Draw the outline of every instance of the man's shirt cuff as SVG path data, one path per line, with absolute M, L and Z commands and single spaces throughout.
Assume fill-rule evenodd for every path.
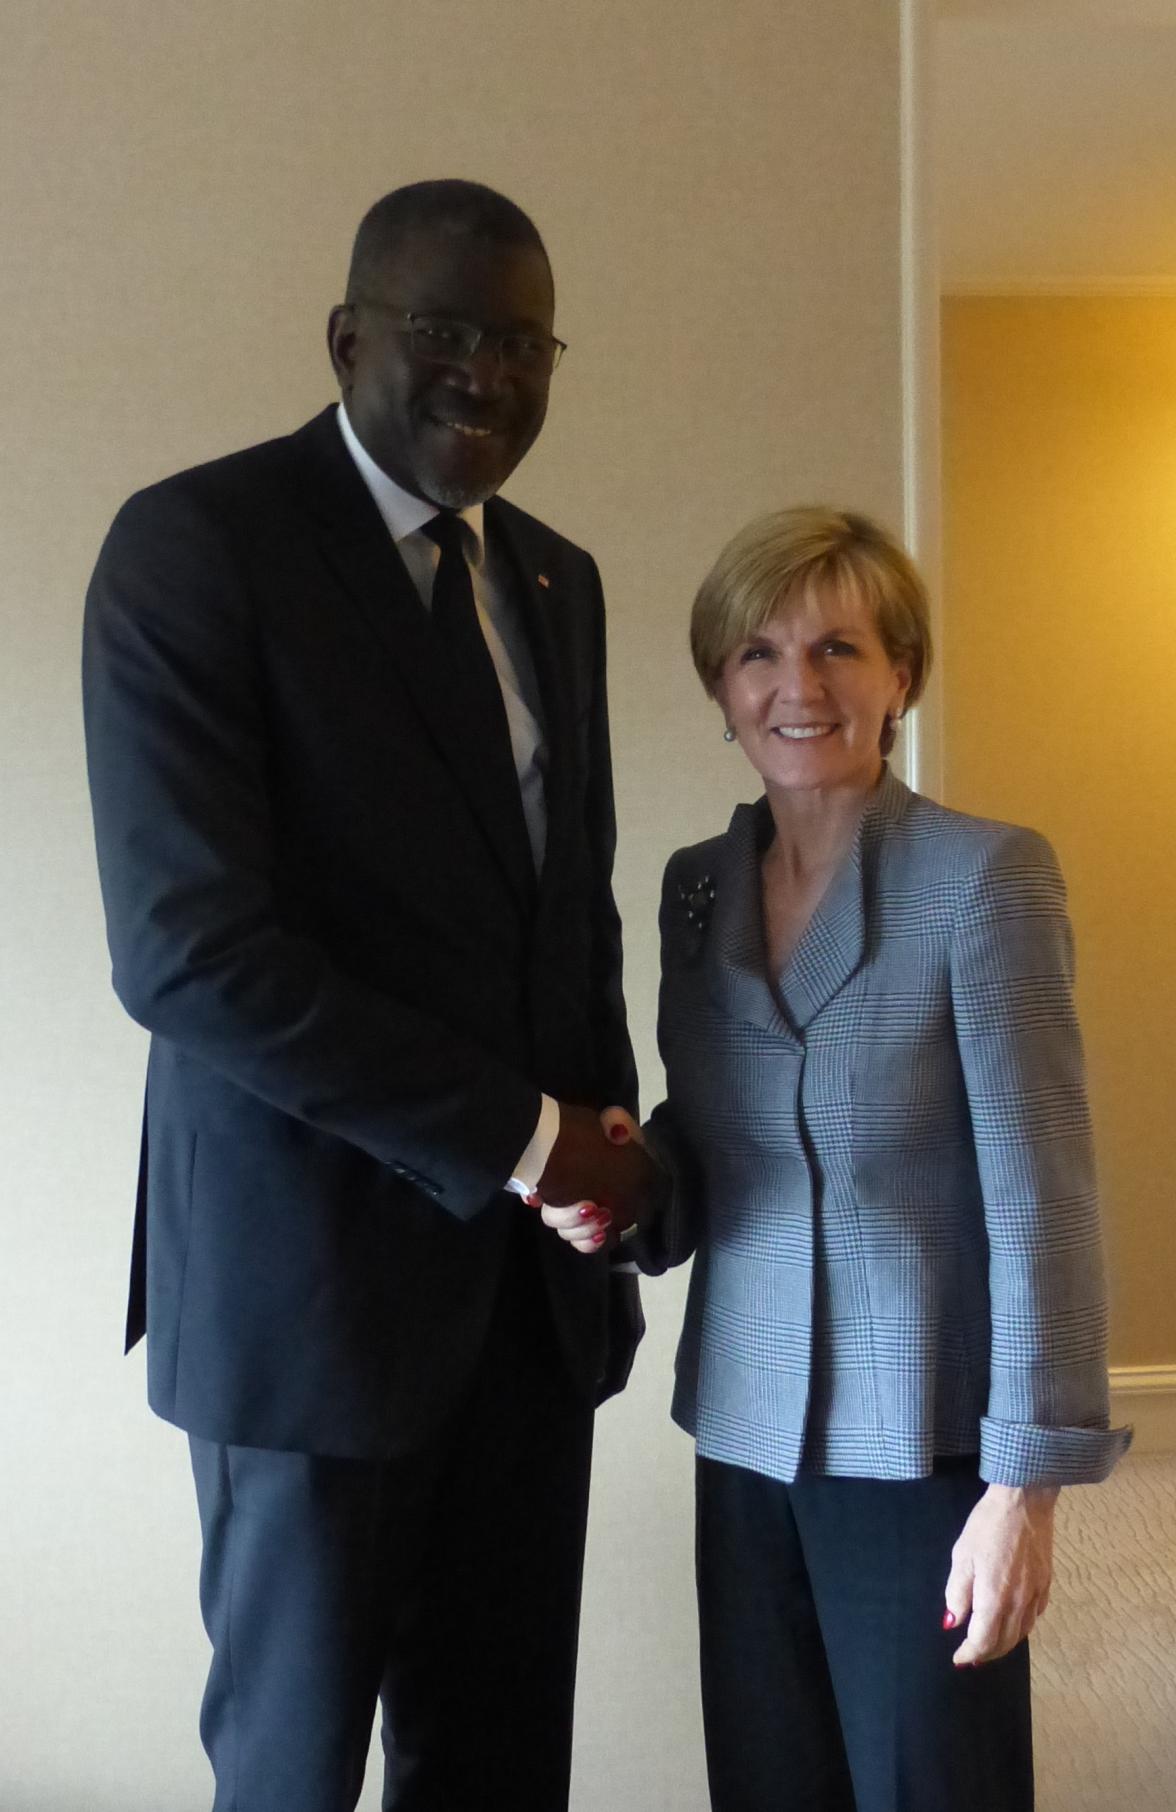
M 521 1156 L 506 1186 L 508 1190 L 525 1197 L 534 1193 L 552 1152 L 560 1130 L 559 1101 L 544 1094 L 538 1121 L 533 1135 Z

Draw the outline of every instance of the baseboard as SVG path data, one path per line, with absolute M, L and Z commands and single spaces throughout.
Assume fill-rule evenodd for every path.
M 1156 1367 L 1113 1367 L 1110 1372 L 1112 1425 L 1133 1424 L 1135 1431 L 1132 1453 L 1176 1452 L 1176 1364 Z

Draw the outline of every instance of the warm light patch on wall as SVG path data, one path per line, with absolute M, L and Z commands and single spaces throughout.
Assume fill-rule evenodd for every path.
M 1176 298 L 950 297 L 944 307 L 945 718 L 947 801 L 965 809 L 1038 826 L 1053 839 L 1068 877 L 1078 945 L 1079 987 L 1113 1260 L 1115 1315 L 1113 1357 L 1118 1364 L 1163 1365 L 1176 1362 L 1176 1223 L 1171 1201 L 1176 1162 L 1176 398 Z

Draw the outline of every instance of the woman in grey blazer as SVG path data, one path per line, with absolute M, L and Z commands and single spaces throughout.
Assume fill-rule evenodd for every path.
M 670 858 L 661 905 L 663 976 L 658 1030 L 668 1090 L 644 1135 L 674 1179 L 672 1209 L 634 1244 L 649 1271 L 695 1256 L 672 1411 L 697 1442 L 698 1582 L 708 1769 L 715 1812 L 1028 1812 L 1033 1800 L 1027 1635 L 1049 1596 L 1053 1507 L 1060 1486 L 1104 1478 L 1129 1438 L 1108 1430 L 1104 1280 L 1064 891 L 1052 850 L 1037 833 L 954 813 L 909 791 L 885 766 L 897 722 L 923 688 L 930 655 L 925 589 L 905 553 L 863 516 L 794 509 L 754 522 L 727 546 L 699 592 L 691 624 L 695 666 L 766 791 L 758 804 L 738 806 L 727 833 Z M 547 1222 L 586 1252 L 612 1238 L 606 1215 L 544 1209 Z

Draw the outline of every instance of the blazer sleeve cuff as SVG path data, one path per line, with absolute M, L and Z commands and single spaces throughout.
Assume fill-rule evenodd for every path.
M 1129 1427 L 1107 1430 L 1078 1427 L 1053 1427 L 983 1418 L 980 1425 L 980 1475 L 986 1482 L 1014 1486 L 1060 1486 L 1097 1483 L 1104 1480 L 1131 1444 L 1133 1430 Z
M 656 1113 L 642 1128 L 644 1143 L 664 1177 L 665 1201 L 648 1225 L 621 1248 L 625 1259 L 634 1261 L 644 1275 L 658 1275 L 685 1262 L 694 1252 L 696 1241 L 694 1218 L 694 1191 L 672 1136 L 659 1124 Z

